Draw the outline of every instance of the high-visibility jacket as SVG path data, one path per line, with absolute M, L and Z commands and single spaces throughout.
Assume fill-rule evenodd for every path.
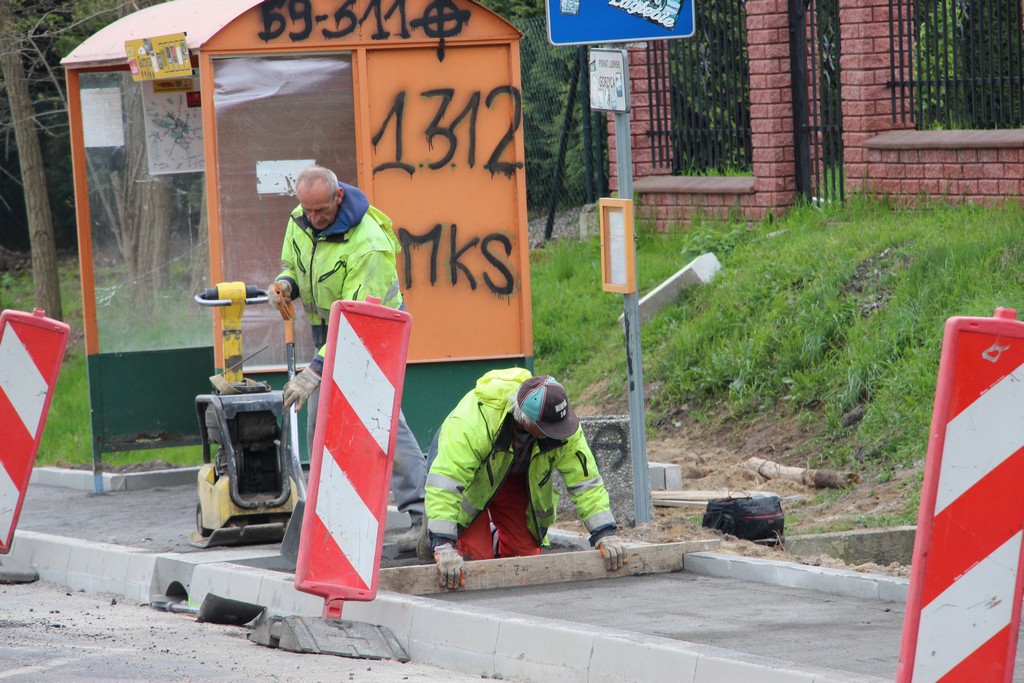
M 475 388 L 463 397 L 441 426 L 438 438 L 438 452 L 427 477 L 425 504 L 429 530 L 435 539 L 455 540 L 487 506 L 508 475 L 513 461 L 512 402 L 521 384 L 533 375 L 524 368 L 492 370 L 478 380 Z M 592 543 L 616 528 L 607 491 L 581 428 L 565 442 L 544 438 L 537 440 L 531 451 L 527 474 L 529 499 L 525 523 L 539 545 L 548 545 L 547 530 L 555 522 L 559 494 L 552 485 L 552 474 L 556 469 L 560 472 L 571 495 L 578 515 L 590 533 Z
M 292 285 L 292 299 L 301 298 L 306 315 L 313 330 L 314 343 L 318 348 L 313 364 L 318 372 L 322 367 L 326 332 L 332 304 L 338 300 L 362 301 L 369 297 L 378 297 L 383 305 L 398 309 L 403 303 L 397 271 L 397 255 L 402 249 L 392 229 L 392 221 L 388 216 L 370 204 L 365 194 L 356 187 L 339 182 L 344 194 L 338 217 L 331 225 L 318 233 L 305 221 L 301 205 L 295 208 L 289 217 L 281 254 L 283 270 L 276 279 L 285 279 Z

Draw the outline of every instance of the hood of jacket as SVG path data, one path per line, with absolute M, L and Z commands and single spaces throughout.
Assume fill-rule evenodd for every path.
M 320 233 L 320 238 L 342 235 L 361 222 L 370 205 L 367 197 L 364 192 L 357 187 L 339 181 L 339 185 L 344 191 L 342 203 L 337 217 L 334 222 Z
M 489 371 L 479 378 L 473 391 L 477 401 L 493 409 L 504 410 L 508 405 L 508 398 L 518 391 L 522 383 L 532 376 L 531 372 L 523 368 L 508 368 Z

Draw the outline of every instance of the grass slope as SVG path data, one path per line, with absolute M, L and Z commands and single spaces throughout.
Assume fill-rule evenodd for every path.
M 642 295 L 697 256 L 712 251 L 723 267 L 710 285 L 687 290 L 677 303 L 663 310 L 642 329 L 643 374 L 649 439 L 684 422 L 737 430 L 745 424 L 787 420 L 815 426 L 813 439 L 791 447 L 803 466 L 853 469 L 880 482 L 900 468 L 920 466 L 926 450 L 944 322 L 951 316 L 992 316 L 996 307 L 1015 308 L 1020 301 L 1024 264 L 1024 210 L 1012 205 L 987 209 L 929 204 L 905 211 L 877 201 L 853 200 L 842 207 L 796 209 L 780 220 L 753 225 L 707 222 L 665 235 L 642 229 L 638 241 L 638 273 Z M 537 369 L 564 379 L 571 395 L 606 410 L 627 411 L 625 341 L 616 317 L 622 312 L 622 297 L 600 292 L 599 244 L 561 242 L 533 252 L 532 278 Z

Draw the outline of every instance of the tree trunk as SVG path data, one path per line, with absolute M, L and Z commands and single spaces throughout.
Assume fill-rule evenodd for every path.
M 779 478 L 799 482 L 807 486 L 819 488 L 843 488 L 860 482 L 860 477 L 858 473 L 839 471 L 814 469 L 782 465 L 776 462 L 756 457 L 751 457 L 743 464 L 744 468 L 754 472 L 768 479 Z
M 11 111 L 27 213 L 36 307 L 44 309 L 49 317 L 59 320 L 63 319 L 55 241 L 43 160 L 24 68 L 18 47 L 13 18 L 8 0 L 0 0 L 0 73 L 3 77 Z

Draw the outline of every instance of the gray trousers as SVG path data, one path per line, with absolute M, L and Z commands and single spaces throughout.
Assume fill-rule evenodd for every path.
M 426 458 L 416 438 L 407 423 L 403 413 L 400 410 L 391 481 L 391 491 L 399 512 L 408 512 L 413 519 L 413 523 L 417 524 L 424 513 L 424 493 L 427 470 Z M 319 402 L 320 391 L 319 386 L 312 394 L 307 403 L 307 448 L 312 449 Z

